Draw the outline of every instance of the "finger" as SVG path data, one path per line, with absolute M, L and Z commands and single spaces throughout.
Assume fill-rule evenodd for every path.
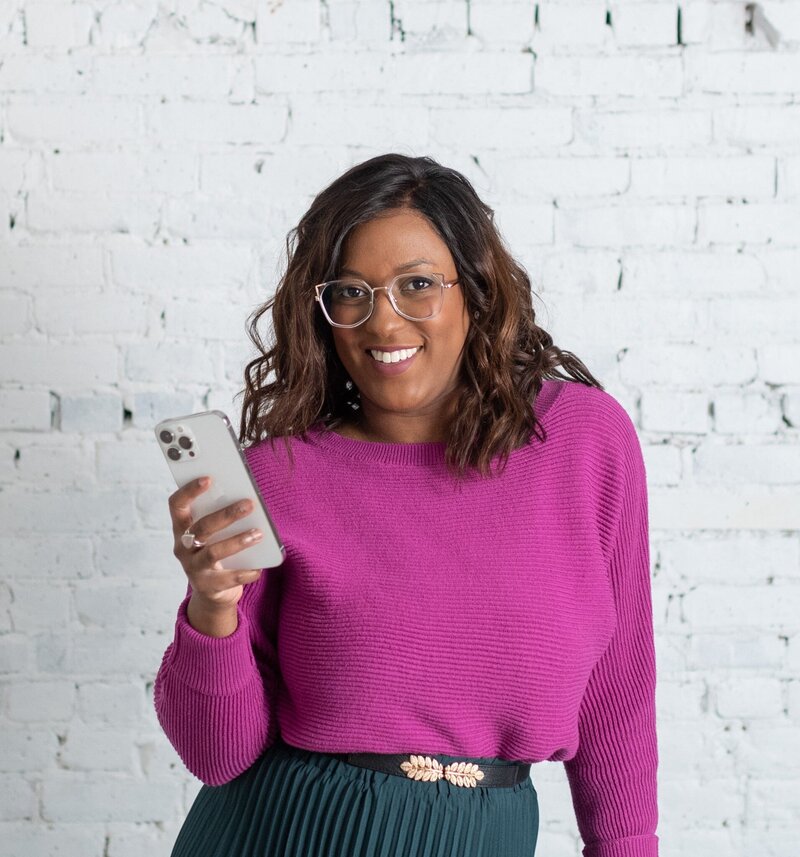
M 254 582 L 261 576 L 263 569 L 235 569 L 229 570 L 219 567 L 206 567 L 190 577 L 192 589 L 205 597 L 213 600 L 214 596 L 220 596 L 236 587 Z
M 245 498 L 222 508 L 210 513 L 192 522 L 192 531 L 199 540 L 205 542 L 218 531 L 229 526 L 237 520 L 249 514 L 253 508 L 252 500 Z
M 194 499 L 209 488 L 211 481 L 211 477 L 205 476 L 191 481 L 177 490 L 168 498 L 168 502 L 173 522 L 173 530 L 177 536 L 192 524 L 191 511 L 191 504 Z M 204 484 L 203 480 L 208 480 Z

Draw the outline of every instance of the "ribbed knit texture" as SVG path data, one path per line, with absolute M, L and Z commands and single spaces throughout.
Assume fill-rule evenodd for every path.
M 655 665 L 650 579 L 646 474 L 639 441 L 631 419 L 610 393 L 575 382 L 545 381 L 534 408 L 548 435 L 513 452 L 503 475 L 483 478 L 473 473 L 461 484 L 446 472 L 444 443 L 384 444 L 348 439 L 319 426 L 292 441 L 294 467 L 289 462 L 282 439 L 248 448 L 247 459 L 288 552 L 285 562 L 246 587 L 238 608 L 239 626 L 229 638 L 213 638 L 195 631 L 186 620 L 187 597 L 179 607 L 174 640 L 167 649 L 155 682 L 155 704 L 162 727 L 189 770 L 207 784 L 224 784 L 246 770 L 280 733 L 287 743 L 317 751 L 444 754 L 564 762 L 586 857 L 654 857 L 658 853 L 656 776 Z

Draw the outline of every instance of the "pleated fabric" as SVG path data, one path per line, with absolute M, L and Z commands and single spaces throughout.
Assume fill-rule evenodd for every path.
M 468 788 L 452 784 L 443 778 L 434 782 L 418 781 L 353 765 L 326 754 L 294 747 L 279 738 L 251 767 L 226 785 L 202 786 L 177 837 L 171 857 L 400 857 L 534 857 L 539 825 L 538 795 L 530 777 L 513 787 Z M 442 764 L 462 760 L 485 764 L 510 764 L 497 758 L 435 755 Z

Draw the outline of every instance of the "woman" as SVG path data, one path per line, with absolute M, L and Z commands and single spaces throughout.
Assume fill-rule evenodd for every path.
M 254 314 L 248 331 L 262 354 L 248 365 L 240 438 L 252 471 L 288 552 L 282 567 L 223 572 L 214 563 L 246 546 L 246 533 L 204 548 L 208 536 L 250 510 L 230 508 L 193 522 L 190 503 L 205 488 L 190 484 L 170 497 L 176 552 L 190 583 L 156 681 L 155 702 L 161 725 L 189 770 L 204 782 L 178 837 L 172 857 L 299 855 L 513 857 L 535 854 L 540 809 L 528 766 L 542 760 L 564 761 L 586 857 L 651 857 L 657 854 L 655 671 L 649 566 L 646 478 L 640 445 L 630 417 L 575 356 L 554 346 L 551 337 L 535 324 L 529 277 L 508 253 L 493 223 L 493 214 L 463 176 L 431 159 L 386 154 L 353 167 L 317 196 L 288 241 L 288 266 L 274 297 Z M 257 319 L 271 308 L 275 342 L 265 348 L 256 330 Z M 197 547 L 184 548 L 180 538 L 191 530 Z

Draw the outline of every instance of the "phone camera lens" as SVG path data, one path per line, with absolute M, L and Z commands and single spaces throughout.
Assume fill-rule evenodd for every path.
M 184 449 L 191 449 L 193 444 L 191 439 L 187 437 L 183 436 L 178 439 L 178 444 Z
M 168 444 L 172 442 L 174 438 L 173 432 L 165 429 L 160 432 L 160 438 L 163 443 Z
M 181 457 L 181 451 L 174 447 L 170 447 L 167 452 L 168 457 L 172 460 L 179 460 Z

